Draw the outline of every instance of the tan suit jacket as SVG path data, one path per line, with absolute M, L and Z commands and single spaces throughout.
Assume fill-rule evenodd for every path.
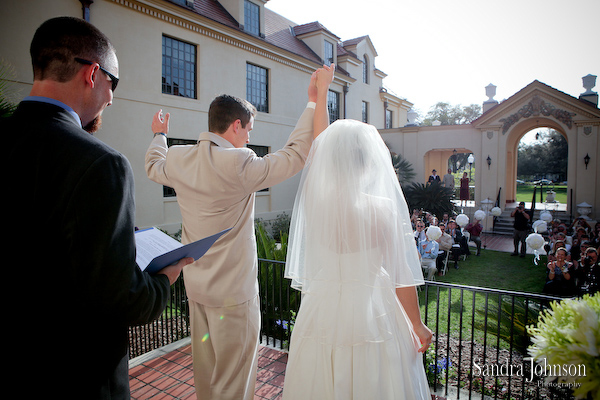
M 172 187 L 176 192 L 183 219 L 182 243 L 188 243 L 209 236 L 228 228 L 234 228 L 220 238 L 202 258 L 184 268 L 184 278 L 188 297 L 195 302 L 212 307 L 219 307 L 243 303 L 257 296 L 258 292 L 257 274 L 258 265 L 254 227 L 254 212 L 255 192 L 275 185 L 297 174 L 303 167 L 312 143 L 314 108 L 307 107 L 298 121 L 285 146 L 281 149 L 264 157 L 258 157 L 251 149 L 235 147 L 220 135 L 208 132 L 201 133 L 197 145 L 167 147 L 166 137 L 158 134 L 152 141 L 146 155 L 146 171 L 149 178 L 157 183 Z

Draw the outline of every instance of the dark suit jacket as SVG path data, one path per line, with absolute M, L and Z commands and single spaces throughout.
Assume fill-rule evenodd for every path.
M 9 357 L 5 358 L 9 372 L 5 379 L 12 387 L 27 382 L 27 394 L 37 398 L 118 399 L 129 398 L 128 375 L 128 326 L 149 322 L 160 315 L 170 294 L 168 277 L 162 275 L 152 276 L 140 270 L 135 261 L 133 171 L 124 156 L 83 130 L 70 114 L 59 107 L 45 103 L 25 101 L 20 104 L 13 117 L 0 122 L 0 132 L 8 148 L 5 156 L 6 180 L 5 206 L 8 256 L 10 267 L 5 269 L 5 309 L 11 312 L 7 317 Z
M 436 175 L 435 177 L 432 175 L 430 175 L 428 179 L 428 182 L 441 182 L 441 180 L 439 176 L 440 175 Z

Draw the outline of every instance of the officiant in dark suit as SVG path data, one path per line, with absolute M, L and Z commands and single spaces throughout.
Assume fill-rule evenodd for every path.
M 5 379 L 12 387 L 25 389 L 29 398 L 92 399 L 130 399 L 128 380 L 128 326 L 150 322 L 161 314 L 170 295 L 170 285 L 176 281 L 183 266 L 194 260 L 185 259 L 152 275 L 141 271 L 135 262 L 134 213 L 134 179 L 130 164 L 124 156 L 90 134 L 99 128 L 102 111 L 112 103 L 119 75 L 116 53 L 106 36 L 89 23 L 77 18 L 63 17 L 48 20 L 37 29 L 30 47 L 35 80 L 30 95 L 21 102 L 13 116 L 0 122 L 0 129 L 7 146 L 5 162 L 7 170 L 5 185 L 11 192 L 5 197 L 8 261 L 5 271 L 5 304 L 11 311 L 8 321 L 8 370 Z

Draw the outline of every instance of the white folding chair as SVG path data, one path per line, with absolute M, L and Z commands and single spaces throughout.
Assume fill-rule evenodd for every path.
M 462 231 L 462 234 L 466 239 L 467 248 L 469 246 L 470 238 L 470 233 L 463 228 L 461 231 Z M 463 261 L 465 261 L 467 257 L 467 255 L 465 254 L 463 254 Z
M 447 273 L 448 269 L 448 264 L 450 252 L 449 249 L 447 252 L 446 250 L 446 255 L 444 260 L 443 263 L 442 275 L 444 275 Z

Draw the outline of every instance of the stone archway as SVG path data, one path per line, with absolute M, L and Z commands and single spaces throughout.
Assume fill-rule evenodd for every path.
M 567 202 L 572 217 L 577 216 L 577 204 L 586 203 L 592 206 L 590 217 L 600 219 L 600 141 L 600 110 L 595 96 L 595 102 L 587 99 L 591 96 L 576 98 L 538 81 L 535 81 L 502 102 L 484 103 L 484 113 L 469 125 L 437 126 L 422 126 L 414 125 L 382 131 L 382 136 L 392 151 L 402 154 L 415 168 L 416 175 L 426 181 L 433 168 L 443 172 L 447 167 L 447 162 L 454 149 L 472 152 L 475 158 L 474 164 L 477 173 L 472 182 L 476 187 L 474 203 L 477 208 L 484 203 L 497 203 L 502 208 L 516 199 L 517 149 L 521 137 L 530 130 L 541 127 L 551 128 L 561 133 L 568 143 L 567 166 Z
M 506 145 L 506 180 L 505 184 L 506 190 L 506 203 L 511 203 L 516 202 L 517 178 L 518 148 L 521 138 L 528 132 L 537 128 L 548 128 L 553 129 L 561 134 L 569 144 L 569 137 L 561 125 L 554 120 L 544 117 L 537 117 L 531 119 L 525 120 L 515 126 L 511 131 L 507 138 Z M 569 153 L 564 156 L 569 158 Z

